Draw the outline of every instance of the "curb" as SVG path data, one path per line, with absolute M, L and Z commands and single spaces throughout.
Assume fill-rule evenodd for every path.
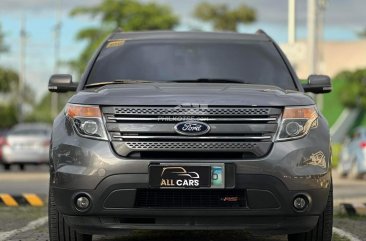
M 340 208 L 340 212 L 341 214 L 345 214 L 351 216 L 362 215 L 366 215 L 366 203 L 360 204 L 342 203 L 341 202 L 339 206 Z
M 0 205 L 3 206 L 14 207 L 25 206 L 42 207 L 44 206 L 44 202 L 40 196 L 36 194 L 30 193 L 24 193 L 20 195 L 13 195 L 5 193 L 0 193 Z

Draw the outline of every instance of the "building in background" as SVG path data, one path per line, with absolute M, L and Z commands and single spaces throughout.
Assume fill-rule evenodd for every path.
M 366 40 L 358 40 L 356 41 L 328 41 L 320 43 L 319 54 L 319 74 L 325 74 L 333 77 L 340 72 L 346 70 L 355 70 L 361 68 L 366 68 Z M 309 72 L 307 48 L 307 41 L 300 41 L 292 44 L 281 44 L 281 47 L 286 54 L 294 68 L 295 68 L 299 78 L 306 79 L 310 73 Z

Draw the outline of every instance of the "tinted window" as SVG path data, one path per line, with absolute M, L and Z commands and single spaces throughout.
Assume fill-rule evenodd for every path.
M 241 80 L 247 83 L 253 84 L 274 85 L 286 89 L 296 90 L 293 80 L 283 60 L 271 42 L 234 42 L 202 41 L 169 41 L 165 40 L 156 42 L 140 40 L 129 41 L 127 40 L 124 45 L 110 48 L 105 47 L 100 54 L 90 74 L 87 84 L 125 79 L 161 81 L 207 79 L 230 79 Z

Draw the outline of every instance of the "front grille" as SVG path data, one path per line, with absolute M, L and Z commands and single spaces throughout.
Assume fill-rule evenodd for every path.
M 221 208 L 232 207 L 243 208 L 247 207 L 246 202 L 246 194 L 245 190 L 239 189 L 138 189 L 136 193 L 135 206 L 137 208 Z
M 168 108 L 164 107 L 114 107 L 114 113 L 118 115 L 118 114 L 127 115 L 183 115 L 181 114 L 188 115 L 195 115 L 224 116 L 230 115 L 234 116 L 241 115 L 249 115 L 254 116 L 263 115 L 267 115 L 271 112 L 269 108 L 201 108 L 183 107 L 185 108 L 179 107 L 172 107 Z
M 197 143 L 193 142 L 140 142 L 126 142 L 126 145 L 130 148 L 136 150 L 169 150 L 174 149 L 181 150 L 179 149 L 201 150 L 202 148 L 207 149 L 222 149 L 222 148 L 230 150 L 237 150 L 253 149 L 256 145 L 255 143 L 239 142 L 201 142 Z
M 109 106 L 102 109 L 106 122 L 106 126 L 110 136 L 114 150 L 120 155 L 126 157 L 144 157 L 147 152 L 154 152 L 165 153 L 180 152 L 200 153 L 204 152 L 231 153 L 242 153 L 242 157 L 262 157 L 270 151 L 272 145 L 272 141 L 278 127 L 278 120 L 281 113 L 281 108 L 259 107 L 238 107 L 208 106 L 203 108 L 164 106 Z M 209 125 L 211 130 L 206 134 L 199 136 L 185 136 L 177 133 L 174 128 L 177 123 L 188 120 L 194 120 L 204 122 Z

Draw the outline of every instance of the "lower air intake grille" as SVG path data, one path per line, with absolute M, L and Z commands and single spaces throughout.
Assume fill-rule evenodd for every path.
M 245 208 L 246 206 L 245 190 L 237 189 L 138 189 L 136 194 L 135 207 L 138 208 L 225 208 L 230 207 Z

